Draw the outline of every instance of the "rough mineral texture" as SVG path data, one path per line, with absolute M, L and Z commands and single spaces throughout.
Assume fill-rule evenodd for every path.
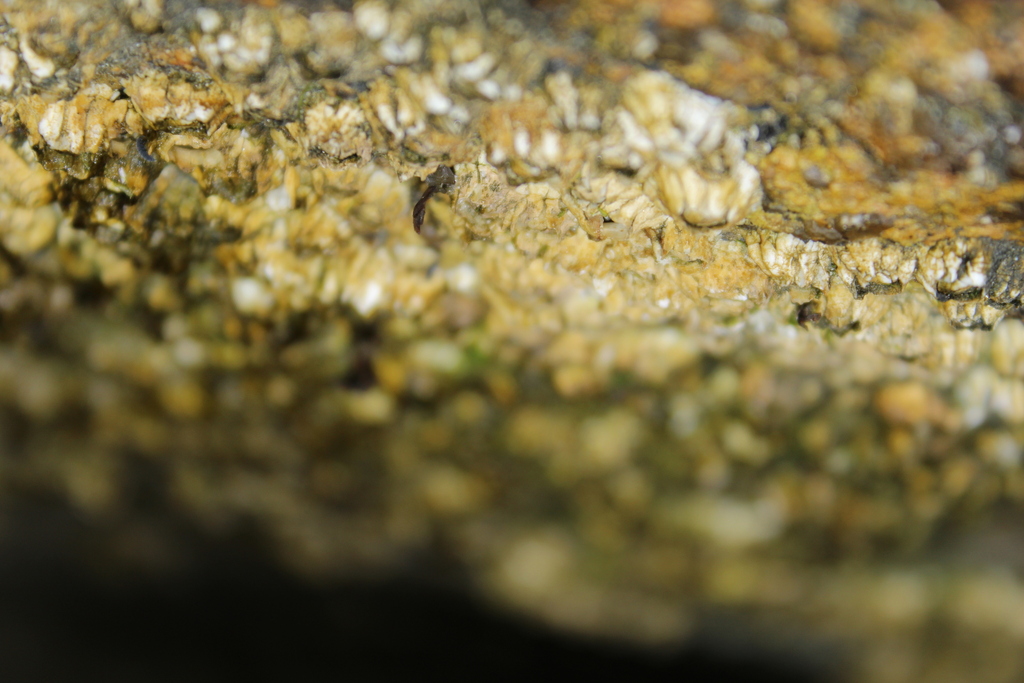
M 111 534 L 110 563 L 151 563 L 167 554 L 133 552 L 136 486 L 140 466 L 159 482 L 147 503 L 216 535 L 252 521 L 295 573 L 321 578 L 417 569 L 410 557 L 440 557 L 490 602 L 562 628 L 652 644 L 677 643 L 727 622 L 796 659 L 827 650 L 826 674 L 854 681 L 1011 681 L 1024 674 L 1024 5 L 986 0 L 752 0 L 402 1 L 8 0 L 0 33 L 0 495 L 55 495 Z M 413 207 L 426 191 L 421 232 L 413 231 Z

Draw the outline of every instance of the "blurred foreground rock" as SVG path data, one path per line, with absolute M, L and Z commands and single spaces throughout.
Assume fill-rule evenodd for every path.
M 418 557 L 445 558 L 491 600 L 564 628 L 650 643 L 677 642 L 727 617 L 796 653 L 826 644 L 843 651 L 839 673 L 859 681 L 1003 681 L 1024 675 L 1024 469 L 1024 257 L 1023 7 L 995 2 L 747 2 L 581 0 L 577 2 L 201 2 L 182 0 L 8 2 L 0 44 L 0 490 L 65 499 L 118 539 L 108 561 L 153 568 L 168 556 L 133 522 L 143 468 L 147 503 L 218 534 L 253 520 L 293 570 L 310 578 L 415 570 Z M 412 208 L 441 165 L 456 177 L 427 201 L 422 235 L 413 231 Z

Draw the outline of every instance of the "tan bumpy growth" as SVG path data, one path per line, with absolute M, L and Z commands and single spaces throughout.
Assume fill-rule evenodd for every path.
M 459 176 L 445 233 L 462 239 L 511 244 L 528 257 L 550 247 L 553 265 L 610 314 L 653 322 L 676 320 L 694 310 L 752 310 L 792 288 L 812 291 L 822 327 L 871 339 L 892 338 L 891 303 L 939 310 L 955 329 L 988 329 L 1021 304 L 1017 219 L 1002 209 L 1024 199 L 1024 187 L 1014 182 L 995 187 L 984 168 L 959 178 L 925 169 L 885 182 L 881 168 L 849 139 L 828 140 L 847 119 L 814 121 L 766 141 L 763 108 L 706 95 L 663 69 L 639 65 L 634 56 L 653 35 L 609 37 L 620 56 L 594 46 L 563 54 L 547 36 L 494 8 L 445 3 L 406 7 L 368 1 L 349 11 L 199 7 L 165 17 L 161 2 L 132 6 L 130 27 L 96 19 L 88 2 L 62 11 L 58 29 L 37 27 L 45 13 L 11 12 L 4 50 L 3 118 L 59 176 L 111 195 L 110 204 L 133 204 L 158 170 L 135 145 L 142 138 L 160 164 L 170 163 L 194 177 L 210 203 L 266 194 L 272 212 L 310 202 L 332 209 L 312 187 L 335 191 L 374 175 L 379 191 L 407 194 L 394 183 L 425 176 L 443 162 Z M 391 304 L 399 280 L 417 275 L 403 268 L 376 281 L 377 298 L 312 281 L 303 258 L 275 266 L 271 290 L 297 279 L 314 299 L 356 302 L 365 315 Z M 918 347 L 891 350 L 933 361 L 951 354 L 941 320 L 914 331 Z M 893 75 L 875 87 L 884 107 L 915 96 L 913 83 Z M 76 220 L 138 230 L 123 214 L 103 210 Z M 928 298 L 898 294 L 907 289 L 927 292 Z M 60 46 L 53 31 L 73 38 Z M 749 276 L 720 278 L 721 271 Z
M 160 463 L 173 510 L 215 528 L 225 519 L 254 517 L 295 571 L 317 575 L 396 567 L 415 552 L 444 545 L 488 597 L 564 628 L 653 643 L 673 642 L 727 618 L 751 626 L 751 637 L 801 653 L 838 642 L 857 681 L 1001 680 L 1024 665 L 1024 592 L 1012 547 L 1022 530 L 1013 512 L 1024 498 L 1024 120 L 1023 9 L 1001 2 L 698 0 L 424 0 L 223 0 L 8 1 L 0 28 L 0 418 L 29 424 L 0 459 L 0 485 L 55 492 L 102 524 L 115 526 L 127 453 Z

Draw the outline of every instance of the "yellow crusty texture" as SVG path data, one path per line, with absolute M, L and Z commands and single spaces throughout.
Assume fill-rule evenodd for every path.
M 26 424 L 22 431 L 0 429 L 0 487 L 57 495 L 114 535 L 131 512 L 131 458 L 146 458 L 164 478 L 167 514 L 184 515 L 216 533 L 238 518 L 256 519 L 284 563 L 313 577 L 392 568 L 424 549 L 445 547 L 490 598 L 562 627 L 652 643 L 678 640 L 722 615 L 777 625 L 801 643 L 839 642 L 858 681 L 1005 680 L 1024 652 L 1014 510 L 1024 497 L 1024 327 L 1022 317 L 1024 162 L 1017 35 L 1024 35 L 1024 10 L 996 3 L 858 2 L 558 1 L 555 13 L 512 3 L 361 0 L 349 12 L 332 3 L 177 2 L 81 0 L 61 3 L 9 2 L 0 41 L 0 424 Z M 429 199 L 422 236 L 413 232 L 411 212 L 428 176 L 443 163 L 455 172 L 456 186 Z

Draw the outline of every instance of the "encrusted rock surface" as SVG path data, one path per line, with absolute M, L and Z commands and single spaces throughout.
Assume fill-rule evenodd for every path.
M 1023 471 L 1024 415 L 1024 110 L 1019 66 L 1024 9 L 997 2 L 652 1 L 506 2 L 212 2 L 156 0 L 8 3 L 0 43 L 0 491 L 57 493 L 116 536 L 132 517 L 130 472 L 140 460 L 160 472 L 162 506 L 216 533 L 253 518 L 296 572 L 318 576 L 398 569 L 416 552 L 439 554 L 465 569 L 489 599 L 567 628 L 656 643 L 679 641 L 725 615 L 797 655 L 825 644 L 841 654 L 842 673 L 862 681 L 1010 680 L 1024 674 Z M 440 166 L 456 176 L 428 199 L 421 235 L 413 231 L 412 208 Z

